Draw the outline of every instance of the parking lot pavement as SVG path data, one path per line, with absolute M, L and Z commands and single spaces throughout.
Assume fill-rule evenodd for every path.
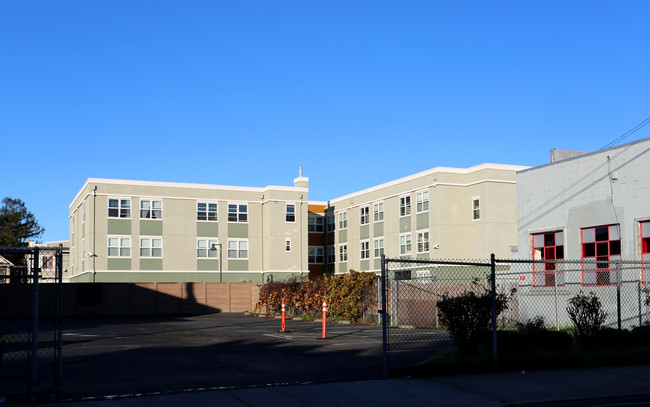
M 95 397 L 178 392 L 194 389 L 219 389 L 282 384 L 319 383 L 342 381 L 376 379 L 381 377 L 382 355 L 381 326 L 344 324 L 328 325 L 327 339 L 321 339 L 321 323 L 301 320 L 287 320 L 286 332 L 279 332 L 282 322 L 276 319 L 248 317 L 238 313 L 222 313 L 188 317 L 109 318 L 71 319 L 66 321 L 63 331 L 63 374 L 61 399 L 74 400 Z

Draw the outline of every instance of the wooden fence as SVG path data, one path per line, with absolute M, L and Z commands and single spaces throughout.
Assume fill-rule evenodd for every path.
M 62 285 L 61 302 L 64 316 L 119 316 L 142 315 L 179 315 L 252 311 L 259 298 L 259 286 L 248 282 L 203 282 L 199 283 L 67 283 Z M 31 315 L 32 289 L 31 284 L 0 284 L 0 298 L 11 299 L 10 303 L 0 309 L 0 318 L 24 318 Z M 51 299 L 56 298 L 58 287 L 54 284 L 40 284 L 39 289 L 40 304 L 52 304 Z M 39 315 L 46 317 L 54 315 L 54 310 L 49 307 L 40 306 Z

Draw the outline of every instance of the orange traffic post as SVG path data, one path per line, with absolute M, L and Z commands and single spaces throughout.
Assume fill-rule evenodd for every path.
M 327 309 L 327 303 L 325 299 L 323 299 L 322 318 L 322 339 L 326 339 L 326 327 Z
M 286 325 L 285 324 L 285 300 L 283 297 L 282 301 L 281 310 L 282 319 L 281 326 L 281 331 L 284 332 L 285 332 Z

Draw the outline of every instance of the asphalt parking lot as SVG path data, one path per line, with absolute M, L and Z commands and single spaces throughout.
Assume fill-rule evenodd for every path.
M 381 326 L 340 324 L 328 324 L 326 340 L 321 338 L 321 322 L 287 320 L 286 332 L 281 333 L 281 320 L 247 316 L 237 313 L 219 313 L 199 316 L 179 317 L 141 317 L 78 319 L 66 319 L 63 330 L 63 370 L 61 399 L 77 399 L 123 395 L 167 393 L 210 388 L 242 388 L 278 384 L 319 383 L 380 378 L 382 373 L 382 333 Z

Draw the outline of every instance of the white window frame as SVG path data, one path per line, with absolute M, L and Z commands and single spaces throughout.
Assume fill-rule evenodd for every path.
M 139 258 L 153 258 L 158 259 L 163 257 L 163 240 L 161 236 L 140 236 L 139 241 Z M 158 247 L 154 247 L 154 241 L 160 241 L 160 246 L 159 246 L 160 251 L 160 255 L 154 255 L 154 250 L 158 248 Z M 147 249 L 150 255 L 143 255 L 143 249 Z M 149 247 L 143 247 L 143 241 L 148 242 Z
M 248 239 L 228 239 L 227 250 L 228 259 L 237 260 L 247 260 L 249 257 L 249 251 L 250 251 Z M 231 251 L 236 251 L 236 256 L 231 256 Z M 246 247 L 242 248 L 242 245 Z
M 400 251 L 400 255 L 407 255 L 412 253 L 412 238 L 411 233 L 407 233 L 405 234 L 400 234 L 399 237 Z
M 291 252 L 292 246 L 291 242 L 291 238 L 285 238 L 285 252 Z
M 340 244 L 339 247 L 338 254 L 339 254 L 338 258 L 340 263 L 347 262 L 348 258 L 347 249 L 347 244 Z
M 309 246 L 308 249 L 308 264 L 324 264 L 325 256 L 325 250 L 323 246 Z M 318 261 L 319 257 L 321 258 L 321 261 Z M 318 253 L 318 252 L 320 251 L 320 257 Z
M 107 201 L 108 209 L 108 218 L 115 219 L 131 219 L 132 215 L 132 198 L 116 197 L 109 197 Z M 117 207 L 111 207 L 110 205 L 112 200 L 116 200 L 118 205 Z M 111 216 L 111 210 L 117 210 L 117 216 Z M 122 211 L 127 211 L 128 216 L 122 216 Z M 123 202 L 128 202 L 128 207 L 123 207 Z
M 228 206 L 228 212 L 227 217 L 229 223 L 248 223 L 248 203 L 229 202 L 227 208 Z M 236 220 L 231 220 L 231 215 L 235 216 Z M 234 212 L 231 211 L 232 207 L 236 208 Z M 245 207 L 245 211 L 241 211 L 242 207 Z
M 132 258 L 132 237 L 125 235 L 107 235 L 107 258 Z M 118 246 L 110 246 L 111 239 L 118 239 Z M 117 255 L 111 255 L 111 248 L 119 250 Z M 129 252 L 128 255 L 123 255 L 122 252 L 124 249 L 128 249 Z M 123 241 L 125 241 L 128 240 L 128 246 L 123 246 Z
M 362 206 L 364 207 L 360 207 L 360 225 L 364 225 L 369 224 L 370 218 L 370 207 L 368 206 Z
M 196 259 L 218 259 L 220 254 L 219 251 L 219 242 L 218 238 L 214 237 L 204 237 L 200 238 L 197 238 L 196 251 Z M 216 245 L 217 250 L 212 250 L 213 245 Z M 203 256 L 201 251 L 205 251 Z
M 421 230 L 416 232 L 416 251 L 418 254 L 423 253 L 428 253 L 430 250 L 430 234 L 429 230 Z M 422 251 L 421 249 L 421 245 L 426 245 L 426 247 L 422 247 Z M 425 235 L 426 236 L 426 240 L 424 240 Z
M 196 220 L 199 222 L 218 222 L 218 202 L 204 201 L 197 201 L 196 206 Z M 205 219 L 200 219 L 200 213 L 205 212 Z M 201 211 L 199 207 L 201 205 L 205 205 L 205 211 Z M 211 206 L 214 206 L 215 210 L 211 212 Z M 212 212 L 214 215 L 211 220 L 211 216 Z
M 360 259 L 362 260 L 366 260 L 370 258 L 370 242 L 369 240 L 365 240 L 360 242 Z
M 376 238 L 378 239 L 374 239 L 373 244 L 374 258 L 380 258 L 384 253 L 384 239 L 382 238 Z
M 139 219 L 152 220 L 161 221 L 163 218 L 163 203 L 162 199 L 140 199 L 139 212 Z M 160 209 L 153 209 L 154 202 L 160 202 Z M 145 210 L 149 212 L 150 217 L 143 217 L 141 213 Z M 149 202 L 149 208 L 147 209 L 142 208 L 144 202 Z M 160 211 L 160 217 L 154 217 L 154 211 Z
M 411 214 L 411 196 L 409 195 L 404 195 L 399 197 L 399 203 L 400 217 L 404 217 L 412 215 Z
M 343 211 L 338 214 L 339 222 L 339 230 L 343 230 L 347 229 L 348 220 L 347 215 L 347 211 Z
M 82 224 L 84 224 L 86 220 L 86 204 L 85 200 L 82 204 Z
M 383 222 L 384 218 L 384 202 L 377 202 L 373 204 L 373 221 L 376 222 Z
M 317 214 L 309 213 L 308 216 L 308 233 L 324 233 L 325 229 L 325 218 L 322 216 Z
M 296 221 L 296 211 L 297 207 L 295 203 L 287 203 L 285 206 L 285 222 L 290 223 L 295 223 Z M 289 210 L 291 206 L 293 210 L 292 214 Z M 289 220 L 291 216 L 293 216 L 293 220 Z
M 472 211 L 471 215 L 472 217 L 472 221 L 477 221 L 481 219 L 481 215 L 480 213 L 481 211 L 480 196 L 476 196 L 471 198 L 471 207 Z
M 416 213 L 421 213 L 430 211 L 429 210 L 429 191 L 427 190 L 424 190 L 416 192 Z

